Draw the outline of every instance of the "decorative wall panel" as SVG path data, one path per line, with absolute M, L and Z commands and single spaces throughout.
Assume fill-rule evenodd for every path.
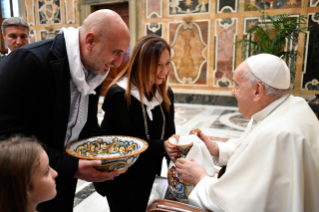
M 210 0 L 170 0 L 168 5 L 169 15 L 182 15 L 180 14 L 187 15 L 194 14 L 209 13 L 210 5 Z
M 35 12 L 34 14 L 35 8 L 35 4 L 34 6 L 35 1 L 33 0 L 25 0 L 25 6 L 26 20 L 29 25 L 30 26 L 34 26 L 36 25 L 35 20 Z
M 162 10 L 163 4 L 163 0 L 146 0 L 146 18 L 158 18 L 162 17 Z
M 278 9 L 295 8 L 300 8 L 301 6 L 302 0 L 245 0 L 246 3 L 250 3 L 260 7 L 262 9 Z
M 60 30 L 58 29 L 54 29 L 56 30 L 40 30 L 41 40 L 51 39 L 55 37 L 59 32 Z
M 305 45 L 305 57 L 303 69 L 302 81 L 301 85 L 302 85 L 301 89 L 310 90 L 319 90 L 319 74 L 318 70 L 319 64 L 319 13 L 311 13 L 313 14 L 308 14 L 308 24 L 309 30 L 307 33 Z
M 251 55 L 252 50 L 239 44 L 235 45 L 236 41 L 243 38 L 256 39 L 257 33 L 248 34 L 248 29 L 255 24 L 261 24 L 260 15 L 258 11 L 247 10 L 240 4 L 249 3 L 258 6 L 274 19 L 278 18 L 282 14 L 287 14 L 291 17 L 308 16 L 308 22 L 309 28 L 307 34 L 299 34 L 286 41 L 286 45 L 281 50 L 288 51 L 295 48 L 299 53 L 296 59 L 284 58 L 291 71 L 292 93 L 296 95 L 312 95 L 319 90 L 319 19 L 319 0 L 195 0 L 159 0 L 142 0 L 141 31 L 141 36 L 152 33 L 160 36 L 167 40 L 171 47 L 172 70 L 169 74 L 169 84 L 173 89 L 175 94 L 188 94 L 187 99 L 191 95 L 213 95 L 230 96 L 233 85 L 232 79 L 234 71 L 239 64 Z M 159 13 L 161 7 L 165 8 L 160 17 L 153 15 L 151 11 Z M 150 6 L 155 7 L 149 10 Z
M 59 32 L 62 27 L 72 27 L 76 28 L 79 27 L 79 23 L 78 0 L 24 0 L 21 1 L 23 10 L 23 18 L 28 22 L 30 29 L 30 43 L 42 40 L 53 38 Z
M 76 3 L 75 5 L 76 1 L 74 0 L 64 0 L 65 6 L 65 23 L 68 24 L 72 24 L 76 23 Z
M 309 0 L 309 6 L 312 7 L 319 7 L 319 0 Z
M 170 75 L 170 83 L 179 84 L 196 84 L 203 85 L 207 84 L 207 78 L 208 54 L 207 50 L 208 42 L 208 31 L 209 21 L 193 21 L 195 22 L 169 23 L 170 33 L 170 43 L 172 50 L 172 59 L 173 71 Z
M 147 36 L 149 34 L 155 34 L 161 37 L 163 37 L 163 31 L 162 33 L 163 27 L 163 23 L 147 23 L 146 26 L 146 32 Z
M 40 25 L 46 25 L 57 24 L 61 24 L 61 15 L 60 0 L 51 0 L 53 1 L 47 0 L 38 0 L 38 13 L 39 21 Z
M 232 80 L 233 72 L 235 69 L 235 61 L 236 49 L 234 43 L 236 42 L 238 21 L 237 18 L 229 18 L 225 19 L 216 19 L 215 30 L 215 62 L 214 81 L 214 85 L 218 87 L 228 87 L 232 85 Z
M 30 30 L 29 35 L 29 42 L 32 43 L 37 42 L 37 37 L 36 30 Z
M 224 13 L 237 12 L 238 8 L 238 0 L 216 0 L 216 9 L 217 13 Z

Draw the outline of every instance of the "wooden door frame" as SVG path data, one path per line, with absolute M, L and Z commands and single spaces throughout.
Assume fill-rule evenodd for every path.
M 130 49 L 131 53 L 136 43 L 140 36 L 140 18 L 141 17 L 136 14 L 140 14 L 140 1 L 137 1 L 127 0 L 129 8 L 129 26 L 131 38 L 130 43 Z M 85 3 L 79 6 L 81 7 L 80 14 L 80 24 L 82 25 L 84 20 L 87 16 L 93 12 L 93 11 L 92 7 L 98 5 L 116 4 L 126 2 L 122 0 L 104 0 L 104 3 L 99 0 L 92 0 L 88 2 L 82 1 Z

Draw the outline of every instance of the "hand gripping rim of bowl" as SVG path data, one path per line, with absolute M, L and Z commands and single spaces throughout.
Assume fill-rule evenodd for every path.
M 70 155 L 81 159 L 94 160 L 101 160 L 103 165 L 95 167 L 95 168 L 102 171 L 111 171 L 118 170 L 121 174 L 126 172 L 129 167 L 135 163 L 141 153 L 145 151 L 149 146 L 147 142 L 139 138 L 129 136 L 113 135 L 107 136 L 98 136 L 80 140 L 69 143 L 66 148 L 66 152 Z

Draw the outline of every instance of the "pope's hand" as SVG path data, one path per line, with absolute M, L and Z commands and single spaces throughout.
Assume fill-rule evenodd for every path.
M 169 144 L 168 140 L 171 138 L 173 137 L 178 141 L 180 137 L 179 135 L 175 135 L 171 136 L 167 141 L 164 142 L 164 146 L 165 150 L 170 158 L 174 161 L 176 160 L 177 156 L 178 156 L 182 153 L 180 153 L 180 149 L 177 147 L 170 144 Z
M 74 177 L 77 178 L 90 182 L 102 182 L 107 180 L 111 180 L 115 177 L 119 175 L 119 173 L 116 169 L 116 171 L 108 172 L 103 172 L 96 169 L 93 167 L 99 166 L 103 163 L 102 162 L 101 160 L 86 160 L 80 159 L 78 169 Z
M 203 178 L 208 175 L 205 169 L 199 165 L 196 161 L 191 160 L 191 161 L 186 159 L 180 158 L 182 159 L 178 159 L 175 164 L 176 168 L 176 171 L 179 173 L 180 179 L 187 183 L 193 184 L 194 186 Z
M 207 137 L 201 132 L 199 136 L 199 138 L 203 140 L 207 148 L 212 156 L 214 156 L 218 157 L 219 155 L 219 148 L 217 144 L 212 140 Z

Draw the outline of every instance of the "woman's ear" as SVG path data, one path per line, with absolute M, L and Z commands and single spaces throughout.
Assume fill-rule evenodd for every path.
M 92 33 L 88 33 L 87 35 L 86 33 L 85 41 L 85 45 L 87 50 L 91 52 L 95 44 L 96 40 L 96 36 Z

